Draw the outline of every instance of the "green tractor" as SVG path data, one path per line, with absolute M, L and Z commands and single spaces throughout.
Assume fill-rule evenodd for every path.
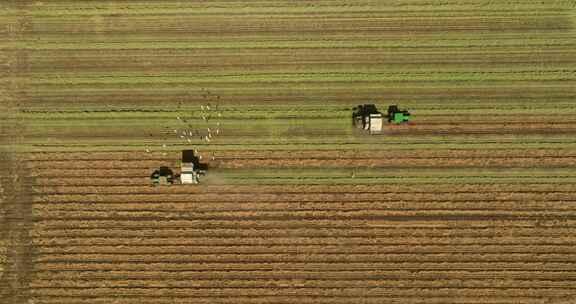
M 397 105 L 392 105 L 388 107 L 388 113 L 387 117 L 389 123 L 400 124 L 404 123 L 409 122 L 411 117 L 409 112 L 406 110 L 400 110 Z
M 163 166 L 153 172 L 150 178 L 151 178 L 152 184 L 153 186 L 162 185 L 172 185 L 174 182 L 174 176 L 173 172 L 170 168 Z

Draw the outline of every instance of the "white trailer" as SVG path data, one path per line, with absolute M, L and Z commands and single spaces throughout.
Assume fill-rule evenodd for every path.
M 363 105 L 360 105 L 355 108 L 352 116 L 353 120 L 353 124 L 358 128 L 366 130 L 371 134 L 377 134 L 382 133 L 384 116 L 377 109 L 374 104 L 367 104 Z
M 182 156 L 180 178 L 181 184 L 199 184 L 200 180 L 199 176 L 205 174 L 206 169 L 206 164 L 200 164 L 199 157 L 195 155 L 194 150 L 182 150 Z

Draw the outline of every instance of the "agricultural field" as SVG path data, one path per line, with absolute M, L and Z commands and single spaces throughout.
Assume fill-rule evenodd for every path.
M 28 1 L 0 0 L 0 274 L 0 304 L 113 304 L 263 303 L 540 304 L 576 303 L 576 2 L 572 0 L 448 0 L 272 1 L 74 0 Z M 196 149 L 210 169 L 199 185 L 150 186 L 150 173 L 162 165 L 178 169 L 182 149 Z M 382 110 L 395 103 L 410 110 L 414 121 L 404 125 L 386 125 L 383 134 L 369 135 L 352 127 L 352 107 L 372 102 Z

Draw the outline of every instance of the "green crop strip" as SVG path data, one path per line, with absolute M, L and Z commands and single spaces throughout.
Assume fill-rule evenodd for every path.
M 294 74 L 279 74 L 269 73 L 236 75 L 216 75 L 199 76 L 195 74 L 184 75 L 178 74 L 167 76 L 120 75 L 95 77 L 62 77 L 42 78 L 38 77 L 18 79 L 23 82 L 30 85 L 101 84 L 136 84 L 159 83 L 169 84 L 178 83 L 225 83 L 229 82 L 240 83 L 274 83 L 281 82 L 285 83 L 296 82 L 345 82 L 349 83 L 360 82 L 448 82 L 456 81 L 465 82 L 498 81 L 576 81 L 576 70 L 561 70 L 557 71 L 551 71 L 533 72 L 529 71 L 507 72 L 468 72 L 402 73 L 395 74 L 391 73 L 316 73 Z M 15 79 L 7 78 L 2 81 L 11 81 Z
M 546 169 L 508 169 L 500 171 L 477 169 L 467 172 L 461 170 L 427 169 L 389 169 L 385 168 L 377 169 L 339 169 L 325 168 L 323 169 L 304 169 L 258 170 L 254 169 L 246 170 L 218 170 L 217 175 L 233 183 L 244 183 L 249 184 L 253 183 L 288 184 L 325 184 L 329 183 L 340 184 L 403 183 L 439 183 L 443 184 L 458 183 L 486 183 L 490 184 L 505 183 L 571 183 L 576 181 L 576 173 L 572 170 Z
M 92 41 L 88 38 L 74 38 L 74 42 L 66 42 L 71 38 L 61 37 L 56 38 L 48 37 L 33 41 L 7 42 L 0 42 L 0 49 L 22 48 L 32 50 L 97 50 L 101 49 L 144 50 L 180 49 L 184 50 L 205 49 L 296 49 L 300 48 L 327 49 L 355 49 L 359 48 L 372 49 L 398 49 L 404 51 L 410 51 L 410 49 L 428 49 L 432 51 L 442 52 L 442 50 L 469 52 L 471 48 L 482 48 L 487 51 L 513 51 L 541 47 L 566 47 L 568 51 L 575 46 L 573 34 L 557 34 L 548 38 L 541 38 L 547 34 L 542 34 L 537 37 L 527 36 L 520 38 L 503 36 L 499 37 L 493 35 L 480 38 L 471 35 L 458 38 L 446 38 L 446 35 L 431 38 L 427 37 L 415 39 L 396 38 L 392 39 L 371 41 L 361 40 L 351 40 L 301 41 L 296 38 L 291 41 L 258 41 L 265 38 L 255 38 L 251 41 L 238 41 L 230 42 L 222 41 L 212 42 L 202 41 L 180 42 L 176 39 L 172 41 L 166 39 L 151 41 L 123 41 L 113 40 L 102 42 L 96 40 Z M 558 35 L 566 37 L 558 39 Z
M 289 1 L 273 1 L 267 6 L 260 3 L 244 2 L 228 2 L 224 5 L 198 2 L 183 3 L 165 2 L 160 5 L 148 2 L 135 1 L 128 3 L 90 3 L 59 1 L 55 4 L 48 2 L 32 3 L 30 14 L 36 16 L 56 16 L 106 14 L 171 14 L 175 13 L 198 14 L 206 14 L 255 13 L 266 14 L 281 13 L 285 14 L 306 13 L 348 13 L 353 12 L 372 13 L 377 12 L 382 13 L 423 14 L 429 13 L 436 15 L 455 13 L 475 12 L 476 14 L 491 13 L 503 14 L 502 11 L 533 11 L 542 12 L 558 10 L 564 10 L 575 7 L 573 1 L 505 1 L 507 2 L 485 0 L 481 1 L 454 1 L 432 2 L 418 2 L 393 0 L 383 2 L 359 1 L 342 5 L 332 5 L 320 2 L 314 2 L 298 5 Z

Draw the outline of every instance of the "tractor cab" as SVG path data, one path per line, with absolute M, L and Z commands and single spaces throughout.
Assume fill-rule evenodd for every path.
M 169 185 L 173 184 L 174 180 L 174 177 L 173 172 L 170 168 L 166 167 L 163 166 L 153 172 L 151 176 L 151 181 L 154 186 L 159 185 Z

